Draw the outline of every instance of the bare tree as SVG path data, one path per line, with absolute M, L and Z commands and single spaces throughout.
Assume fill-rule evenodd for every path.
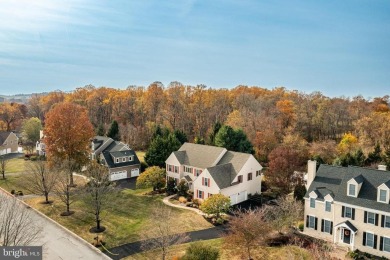
M 68 216 L 73 214 L 74 212 L 70 210 L 70 205 L 75 201 L 76 193 L 76 189 L 70 183 L 71 179 L 71 175 L 69 173 L 69 168 L 65 165 L 62 166 L 57 166 L 57 179 L 56 183 L 53 188 L 54 193 L 55 193 L 60 200 L 64 203 L 66 207 L 66 211 L 62 213 L 61 212 L 61 216 Z
M 42 229 L 41 225 L 34 220 L 31 215 L 31 209 L 29 209 L 23 204 L 14 197 L 12 196 L 7 196 L 3 194 L 0 194 L 0 245 L 4 246 L 31 245 L 39 239 Z
M 271 223 L 274 228 L 281 234 L 283 234 L 283 229 L 293 227 L 296 222 L 303 219 L 303 204 L 299 201 L 297 201 L 292 198 L 286 197 L 281 197 L 276 200 L 277 205 L 273 206 L 265 206 L 264 210 L 265 212 L 265 217 L 267 221 Z
M 229 222 L 229 226 L 228 231 L 224 239 L 225 246 L 241 249 L 242 256 L 248 259 L 252 259 L 252 249 L 264 244 L 265 239 L 269 237 L 269 233 L 271 230 L 270 224 L 265 221 L 265 217 L 263 209 L 256 209 L 254 210 L 250 209 L 248 210 L 241 210 L 234 212 L 234 216 L 232 218 Z
M 5 179 L 5 172 L 7 167 L 8 161 L 3 154 L 1 157 L 0 155 L 0 169 L 3 179 Z
M 96 227 L 90 230 L 97 233 L 102 232 L 106 229 L 100 225 L 101 221 L 101 213 L 109 204 L 114 191 L 112 182 L 109 180 L 109 176 L 108 169 L 101 165 L 96 162 L 91 162 L 88 166 L 86 173 L 87 177 L 89 177 L 89 181 L 86 186 L 86 193 L 84 197 L 86 202 L 87 206 L 92 209 L 92 212 L 95 216 L 96 223 Z
M 49 169 L 47 161 L 39 160 L 34 162 L 29 163 L 27 167 L 28 174 L 25 175 L 23 183 L 24 188 L 34 194 L 45 196 L 45 203 L 48 204 L 50 203 L 49 198 L 49 194 L 52 190 L 56 183 L 58 175 L 53 169 Z
M 189 240 L 189 238 L 186 233 L 175 234 L 174 231 L 175 224 L 175 220 L 173 216 L 172 209 L 164 205 L 160 204 L 156 204 L 152 210 L 151 214 L 153 223 L 153 228 L 148 232 L 144 235 L 144 239 L 142 243 L 142 247 L 144 250 L 159 249 L 161 250 L 161 259 L 165 260 L 168 254 L 170 246 L 183 243 Z

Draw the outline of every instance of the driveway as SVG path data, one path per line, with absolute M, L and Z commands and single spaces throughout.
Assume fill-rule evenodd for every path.
M 136 183 L 137 177 L 132 177 L 132 178 L 115 181 L 116 185 L 117 188 L 122 189 L 130 189 L 135 190 L 136 188 Z
M 31 218 L 34 223 L 38 223 L 43 229 L 40 239 L 33 244 L 36 246 L 43 246 L 43 259 L 52 260 L 66 260 L 83 259 L 87 260 L 92 259 L 110 259 L 90 244 L 73 233 L 47 217 L 31 208 L 27 209 L 31 211 Z M 0 196 L 9 197 L 11 196 L 9 194 L 4 192 L 4 190 L 0 189 Z
M 9 154 L 2 155 L 5 159 L 9 160 L 10 159 L 22 157 L 24 156 L 24 153 L 7 153 Z
M 225 232 L 225 226 L 217 226 L 212 228 L 196 231 L 184 233 L 190 238 L 185 243 L 197 241 L 202 240 L 207 240 L 222 237 Z M 109 249 L 108 249 L 112 254 L 108 255 L 113 259 L 118 260 L 134 254 L 144 251 L 141 247 L 145 241 L 138 241 L 136 242 L 130 243 Z

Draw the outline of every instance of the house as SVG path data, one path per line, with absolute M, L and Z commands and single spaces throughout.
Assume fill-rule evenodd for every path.
M 12 153 L 16 153 L 19 151 L 18 148 L 18 143 L 19 139 L 15 133 L 11 132 L 0 132 L 0 155 L 2 155 Z
M 178 151 L 173 152 L 166 161 L 166 166 L 167 178 L 174 178 L 177 184 L 181 180 L 185 180 L 196 199 L 206 199 L 213 195 L 220 193 L 226 196 L 230 197 L 232 205 L 242 202 L 248 199 L 249 194 L 261 193 L 261 173 L 262 167 L 254 157 L 250 154 L 229 151 L 225 148 L 189 143 L 184 143 Z
M 43 140 L 44 140 L 44 137 L 43 130 L 40 130 L 40 139 L 36 144 L 36 148 L 37 154 L 41 156 L 45 156 L 46 154 L 46 148 L 45 144 Z
M 307 185 L 308 189 L 305 198 L 304 218 L 305 224 L 304 233 L 310 236 L 318 238 L 332 242 L 338 245 L 346 246 L 351 250 L 358 250 L 379 256 L 390 257 L 390 171 L 386 171 L 385 167 L 381 166 L 379 170 L 351 166 L 345 167 L 322 165 L 317 169 L 315 161 L 308 161 Z
M 91 159 L 94 159 L 98 161 L 102 164 L 108 167 L 111 181 L 129 178 L 139 176 L 141 167 L 140 162 L 135 152 L 131 149 L 125 144 L 121 142 L 112 140 L 112 138 L 100 136 L 96 136 L 92 141 L 92 150 Z

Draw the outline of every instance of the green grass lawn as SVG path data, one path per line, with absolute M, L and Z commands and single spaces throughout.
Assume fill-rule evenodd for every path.
M 285 246 L 281 247 L 259 247 L 253 250 L 252 254 L 253 259 L 270 259 L 281 260 L 287 259 L 292 260 L 296 259 L 303 260 L 314 260 L 313 256 L 307 250 L 300 248 L 296 246 Z M 228 249 L 223 246 L 223 238 L 214 239 L 199 242 L 216 248 L 220 249 L 220 260 L 238 260 L 245 259 L 241 254 L 240 256 L 240 251 L 236 249 Z M 144 252 L 126 257 L 125 260 L 138 260 L 157 259 L 161 259 L 161 251 L 157 250 L 153 250 Z M 186 249 L 191 243 L 184 244 L 173 246 L 169 250 L 169 254 L 167 259 L 177 259 L 185 254 Z
M 22 174 L 15 175 L 13 174 L 6 174 L 6 178 L 5 180 L 1 179 L 3 177 L 0 177 L 0 187 L 1 187 L 7 191 L 10 192 L 13 190 L 17 191 L 21 191 L 26 195 L 30 193 L 28 191 L 24 189 L 22 184 L 24 175 Z
M 136 151 L 136 154 L 138 158 L 140 161 L 141 162 L 145 162 L 144 158 L 146 153 L 145 151 Z
M 153 205 L 158 203 L 162 204 L 162 196 L 144 196 L 145 190 L 122 190 L 113 198 L 109 208 L 102 213 L 102 221 L 101 225 L 107 228 L 102 234 L 107 248 L 112 247 L 131 242 L 137 241 L 141 239 L 141 234 L 153 227 L 151 220 L 151 212 Z M 64 211 L 64 206 L 56 199 L 52 205 L 45 205 L 40 203 L 44 198 L 32 198 L 25 201 L 30 205 L 71 230 L 89 242 L 92 242 L 95 235 L 90 233 L 89 229 L 95 225 L 94 219 L 94 215 L 88 212 L 86 205 L 82 201 L 78 201 L 71 205 L 71 210 L 75 211 L 75 214 L 65 217 L 60 216 L 60 212 Z M 203 217 L 191 211 L 173 208 L 173 217 L 178 221 L 175 230 L 177 233 L 203 229 L 211 227 L 210 223 L 206 221 Z
M 6 174 L 9 173 L 13 173 L 24 172 L 25 170 L 25 166 L 27 162 L 30 162 L 24 160 L 24 157 L 19 157 L 21 158 L 15 158 L 8 160 L 6 168 Z

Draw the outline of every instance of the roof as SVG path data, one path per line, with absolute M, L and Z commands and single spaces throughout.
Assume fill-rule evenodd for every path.
M 192 182 L 193 181 L 191 177 L 189 175 L 187 175 L 185 176 L 184 177 L 187 182 Z
M 0 132 L 0 145 L 2 145 L 11 133 L 12 132 Z
M 104 143 L 111 138 L 107 137 L 101 136 L 95 136 L 93 140 L 92 141 L 94 144 L 94 150 L 96 150 Z
M 364 182 L 364 177 L 361 175 L 358 176 L 353 178 L 356 182 L 358 184 L 360 184 Z
M 228 164 L 219 165 L 212 167 L 207 168 L 207 170 L 210 174 L 215 182 L 216 182 L 217 186 L 221 189 L 231 186 L 232 182 L 235 177 L 237 173 L 236 173 L 232 164 L 228 162 Z
M 137 156 L 134 151 L 130 150 L 128 154 L 130 154 L 127 156 L 133 156 L 133 160 L 131 161 L 122 162 L 118 163 L 114 163 L 113 158 L 110 154 L 110 152 L 108 151 L 103 151 L 103 153 L 102 154 L 109 168 L 115 168 L 134 165 L 140 164 L 140 162 Z
M 114 141 L 107 147 L 103 150 L 102 154 L 109 168 L 114 168 L 128 166 L 140 164 L 140 162 L 135 152 L 131 149 L 125 144 L 119 141 Z M 114 158 L 126 157 L 131 156 L 133 156 L 133 160 L 131 161 L 122 162 L 118 163 L 114 163 Z M 110 138 L 105 137 L 101 137 L 98 141 L 99 142 L 103 141 L 104 142 L 108 140 Z
M 201 168 L 203 169 L 212 166 L 221 155 L 226 152 L 225 148 L 218 147 L 205 145 L 189 143 L 184 143 L 177 152 L 173 152 L 181 164 L 192 166 L 197 168 Z M 179 153 L 184 152 L 186 153 Z
M 390 204 L 386 204 L 377 202 L 377 188 L 382 184 L 390 185 L 390 171 L 386 171 L 352 166 L 346 167 L 324 165 L 320 165 L 315 178 L 309 188 L 305 196 L 307 199 L 311 191 L 318 191 L 321 195 L 318 199 L 323 200 L 323 192 L 331 191 L 334 195 L 334 200 L 339 202 L 382 211 L 390 212 Z M 347 196 L 347 182 L 352 179 L 362 181 L 362 185 L 357 198 L 349 196 Z
M 227 151 L 223 156 L 219 162 L 218 161 L 217 165 L 221 165 L 229 163 L 231 163 L 233 167 L 234 172 L 236 175 L 240 171 L 243 166 L 247 161 L 251 155 L 251 154 L 242 153 L 238 152 Z
M 343 222 L 342 222 L 336 225 L 335 227 L 344 226 L 348 227 L 352 232 L 356 233 L 358 229 L 350 222 L 348 220 Z

